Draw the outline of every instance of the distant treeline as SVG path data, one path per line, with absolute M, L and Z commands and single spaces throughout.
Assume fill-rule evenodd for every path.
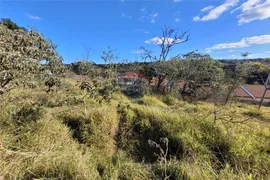
M 258 58 L 256 59 L 218 59 L 217 61 L 221 62 L 224 66 L 223 65 L 224 69 L 233 69 L 236 67 L 237 63 L 244 64 L 251 62 L 255 62 L 266 63 L 264 59 L 262 58 Z M 148 64 L 152 62 L 134 62 L 132 63 L 118 63 L 114 65 L 117 65 L 117 72 L 121 75 L 125 74 L 126 73 L 134 71 L 134 66 L 138 66 Z M 246 78 L 246 84 L 263 84 L 262 80 L 261 79 L 257 74 L 251 73 Z M 107 64 L 97 64 L 92 62 L 94 67 L 95 66 L 99 68 L 104 69 L 108 68 L 110 66 Z M 76 68 L 74 63 L 70 63 L 72 64 L 66 64 L 67 67 L 76 73 Z M 267 73 L 261 73 L 261 75 L 264 79 L 267 75 Z

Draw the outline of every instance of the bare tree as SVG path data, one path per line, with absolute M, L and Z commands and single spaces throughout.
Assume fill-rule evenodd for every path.
M 258 75 L 261 79 L 263 83 L 264 87 L 265 88 L 262 96 L 260 101 L 259 108 L 259 110 L 262 105 L 266 94 L 269 89 L 270 91 L 270 66 L 269 61 L 270 63 L 270 57 L 269 59 L 267 58 L 264 63 L 257 62 L 253 62 L 249 63 L 250 66 L 256 69 L 253 71 L 257 72 Z M 265 73 L 267 74 L 266 79 L 264 79 L 260 73 Z
M 270 90 L 270 73 L 268 73 L 267 78 L 265 81 L 259 73 L 259 75 L 263 82 L 265 88 L 264 92 L 260 101 L 259 108 L 260 110 L 261 105 L 262 107 L 263 101 L 264 99 L 267 91 Z
M 162 31 L 162 36 L 160 37 L 156 37 L 155 42 L 156 40 L 155 44 L 159 46 L 160 50 L 160 52 L 158 56 L 152 55 L 152 52 L 143 47 L 140 48 L 144 51 L 143 57 L 144 59 L 148 59 L 152 62 L 154 62 L 157 66 L 155 69 L 160 72 L 156 72 L 158 80 L 156 87 L 157 90 L 160 90 L 161 85 L 164 80 L 166 77 L 166 73 L 164 73 L 164 64 L 166 67 L 166 63 L 163 62 L 165 61 L 169 61 L 177 58 L 181 55 L 180 53 L 176 55 L 169 58 L 168 57 L 169 54 L 174 46 L 187 42 L 190 38 L 190 33 L 189 35 L 188 31 L 180 32 L 176 29 L 170 28 L 169 26 L 165 26 L 161 31 Z
M 86 53 L 86 61 L 90 61 L 89 60 L 92 49 L 82 44 L 82 46 L 84 49 Z M 89 62 L 94 63 L 92 61 Z

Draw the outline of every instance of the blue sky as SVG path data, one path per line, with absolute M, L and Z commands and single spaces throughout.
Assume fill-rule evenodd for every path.
M 186 43 L 176 46 L 171 53 L 171 55 L 197 50 L 203 53 L 208 53 L 215 59 L 227 58 L 232 59 L 241 57 L 240 54 L 247 51 L 251 53 L 251 58 L 264 57 L 270 57 L 270 0 L 147 0 L 112 0 L 94 1 L 86 0 L 82 1 L 72 0 L 60 0 L 56 1 L 52 0 L 30 0 L 24 1 L 4 0 L 0 0 L 0 18 L 10 18 L 18 24 L 29 28 L 33 27 L 44 34 L 48 38 L 58 45 L 58 51 L 64 58 L 65 63 L 70 63 L 76 60 L 86 58 L 86 50 L 91 48 L 90 59 L 97 63 L 102 63 L 101 59 L 102 51 L 109 46 L 118 50 L 114 53 L 119 57 L 119 61 L 126 59 L 132 61 L 141 59 L 141 55 L 139 50 L 141 46 L 151 50 L 155 53 L 158 53 L 158 48 L 152 38 L 159 37 L 161 33 L 160 29 L 165 25 L 185 31 L 188 30 L 191 35 L 191 40 Z

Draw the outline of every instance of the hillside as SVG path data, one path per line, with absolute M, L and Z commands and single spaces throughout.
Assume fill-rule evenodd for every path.
M 15 88 L 2 97 L 0 119 L 0 179 L 126 179 L 269 179 L 270 175 L 270 120 L 269 107 L 262 107 L 259 112 L 256 106 L 234 102 L 225 106 L 206 102 L 189 103 L 185 101 L 175 99 L 169 96 L 145 96 L 139 99 L 130 99 L 119 93 L 114 93 L 110 101 L 101 101 L 97 98 L 85 97 L 85 91 L 80 90 L 76 80 L 68 78 L 62 80 L 62 86 L 55 92 L 46 93 L 47 87 L 41 84 L 34 88 Z
M 90 61 L 91 48 L 82 45 L 86 53 L 86 60 L 75 61 L 67 66 L 55 43 L 33 28 L 25 28 L 8 19 L 0 19 L 0 180 L 20 179 L 25 180 L 46 179 L 73 180 L 97 180 L 101 179 L 138 180 L 234 179 L 270 179 L 270 124 L 269 103 L 270 77 L 270 59 L 263 55 L 264 59 L 228 60 L 215 60 L 207 53 L 192 51 L 185 54 L 175 54 L 179 45 L 190 40 L 189 31 L 180 31 L 167 25 L 161 29 L 162 35 L 143 41 L 147 46 L 131 51 L 130 41 L 134 47 L 136 42 L 129 39 L 134 36 L 128 35 L 126 44 L 119 42 L 123 49 L 118 53 L 116 48 L 108 46 L 106 50 L 97 50 L 103 47 L 95 37 L 107 36 L 118 37 L 108 33 L 111 29 L 96 36 L 93 29 L 101 23 L 84 23 L 74 27 L 74 23 L 83 21 L 68 21 L 72 28 L 61 31 L 60 25 L 51 29 L 44 18 L 44 35 L 49 28 L 64 53 L 79 53 L 78 42 L 81 37 L 87 40 L 88 35 L 83 35 L 83 31 L 70 32 L 74 28 L 83 28 L 91 24 L 91 35 L 94 39 L 89 40 L 97 49 L 93 51 L 105 64 L 97 64 Z M 235 46 L 249 47 L 270 42 L 270 35 L 243 38 L 240 42 L 227 43 L 205 46 L 207 52 L 226 48 L 226 53 L 234 52 L 230 47 L 238 48 Z M 122 63 L 118 56 L 120 52 L 145 56 L 147 62 L 138 62 Z M 155 12 L 152 16 L 151 24 L 155 23 L 159 14 Z M 29 19 L 42 20 L 42 17 L 27 15 Z M 262 85 L 252 86 L 254 91 L 249 90 L 245 84 Z M 245 51 L 241 56 L 246 59 L 250 53 Z M 123 12 L 122 17 L 133 19 Z M 62 37 L 68 30 L 68 38 Z M 112 38 L 105 38 L 107 44 Z M 61 32 L 61 41 L 58 34 L 54 32 Z M 103 27 L 110 27 L 105 22 Z M 199 39 L 195 42 L 206 42 Z M 150 48 L 153 44 L 157 48 Z M 152 49 L 159 54 L 152 53 Z M 125 76 L 120 75 L 133 72 Z M 241 103 L 240 100 L 249 100 Z

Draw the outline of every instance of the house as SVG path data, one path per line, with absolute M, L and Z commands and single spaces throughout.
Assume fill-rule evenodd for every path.
M 263 85 L 243 85 L 235 90 L 234 95 L 237 99 L 247 101 L 251 101 L 256 102 L 260 101 L 263 95 L 265 89 Z M 147 78 L 145 77 L 143 73 L 137 72 L 130 72 L 125 75 L 118 78 L 119 80 L 119 84 L 128 91 L 133 92 L 137 92 L 141 91 L 141 82 L 145 81 L 146 82 L 147 82 Z M 265 103 L 270 103 L 270 91 L 267 91 L 264 100 Z M 152 81 L 151 85 L 154 86 L 156 85 L 158 81 L 158 77 L 154 77 Z M 164 86 L 169 86 L 172 84 L 165 79 L 162 83 L 161 85 Z M 176 83 L 176 86 L 183 87 L 183 83 Z
M 144 74 L 139 72 L 130 72 L 123 76 L 121 76 L 117 79 L 119 80 L 119 84 L 124 86 L 133 85 L 138 85 L 143 81 L 148 82 L 148 81 Z M 158 82 L 158 78 L 156 77 L 154 77 L 151 82 L 152 87 L 153 86 L 157 85 Z M 169 81 L 166 79 L 165 78 L 161 85 L 162 86 L 167 86 L 169 85 Z
M 251 101 L 260 101 L 262 97 L 265 90 L 265 87 L 262 85 L 244 85 L 235 90 L 235 97 L 240 100 Z M 267 91 L 265 95 L 264 102 L 269 103 L 270 103 L 270 91 Z
M 118 79 L 120 85 L 124 86 L 135 85 L 139 85 L 142 80 L 146 80 L 146 78 L 142 73 L 138 72 L 130 72 L 123 76 L 120 76 Z
M 145 76 L 142 73 L 138 72 L 130 72 L 123 76 L 119 76 L 118 80 L 119 84 L 122 88 L 125 93 L 129 95 L 142 94 L 143 90 L 142 83 L 144 80 L 145 82 L 147 81 Z

